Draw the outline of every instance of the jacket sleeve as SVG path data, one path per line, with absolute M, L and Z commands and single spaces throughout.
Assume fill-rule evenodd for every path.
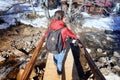
M 70 30 L 71 29 L 66 28 L 66 32 L 67 36 L 71 37 L 72 38 L 77 39 L 77 35 Z

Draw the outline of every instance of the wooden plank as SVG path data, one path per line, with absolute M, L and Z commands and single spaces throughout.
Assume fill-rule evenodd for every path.
M 71 49 L 70 49 L 68 53 L 67 54 L 65 62 L 63 67 L 64 69 L 63 68 L 63 73 L 60 77 L 57 73 L 57 69 L 53 61 L 53 54 L 50 53 L 49 52 L 47 61 L 45 71 L 43 78 L 43 80 L 80 80 L 78 74 L 75 63 L 74 64 L 74 60 Z
M 43 78 L 43 80 L 61 80 L 61 76 L 57 74 L 57 69 L 53 61 L 53 54 L 52 53 L 48 53 L 48 57 L 46 65 L 45 72 Z
M 76 66 L 74 62 L 73 54 L 72 53 L 71 48 L 68 53 L 65 61 L 64 70 L 64 79 L 62 80 L 80 80 L 78 74 Z

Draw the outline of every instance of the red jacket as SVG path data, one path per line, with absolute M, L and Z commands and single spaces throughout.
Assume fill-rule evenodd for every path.
M 63 45 L 64 43 L 63 49 L 65 49 L 67 47 L 65 43 L 65 41 L 67 37 L 67 36 L 72 38 L 77 39 L 77 35 L 75 34 L 67 28 L 62 20 L 57 21 L 59 20 L 55 20 L 53 19 L 46 33 L 45 32 L 45 37 L 47 37 L 47 35 L 50 29 L 57 30 L 61 28 L 63 28 L 62 30 L 61 30 Z M 64 28 L 62 27 L 66 27 Z

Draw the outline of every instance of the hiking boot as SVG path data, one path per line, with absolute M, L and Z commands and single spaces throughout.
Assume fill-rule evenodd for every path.
M 84 76 L 79 79 L 81 80 L 86 80 L 88 79 Z
M 57 70 L 58 75 L 61 75 L 62 73 L 62 71 Z

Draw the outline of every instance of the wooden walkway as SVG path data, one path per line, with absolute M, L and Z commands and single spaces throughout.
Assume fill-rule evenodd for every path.
M 46 62 L 45 73 L 44 73 L 43 80 L 80 80 L 80 74 L 82 77 L 86 75 L 83 75 L 83 76 L 79 72 L 81 72 L 81 71 L 79 71 L 80 69 L 78 69 L 78 66 L 80 65 L 76 64 L 76 60 L 74 60 L 74 58 L 77 59 L 79 58 L 79 56 L 77 58 L 75 58 L 75 54 L 73 59 L 73 54 L 72 54 L 72 51 L 76 53 L 76 49 L 75 50 L 71 46 L 72 50 L 71 49 L 67 50 L 66 54 L 65 59 L 64 59 L 65 61 L 64 61 L 64 65 L 63 65 L 63 73 L 60 75 L 57 74 L 57 70 L 56 67 L 53 61 L 53 54 L 51 54 L 50 53 L 48 55 L 47 63 Z M 37 47 L 36 47 L 36 49 L 34 50 L 33 55 L 31 58 L 29 62 L 25 68 L 24 71 L 23 70 L 19 72 L 19 76 L 17 76 L 17 80 L 28 80 L 28 78 L 30 78 L 30 72 L 32 74 L 33 77 L 33 74 L 31 72 L 34 66 L 36 60 L 40 51 L 42 49 L 42 47 L 45 40 L 45 37 L 43 36 L 42 39 L 40 41 Z M 94 75 L 96 80 L 106 80 L 105 78 L 97 67 L 93 60 L 92 60 L 91 56 L 89 54 L 85 48 L 84 45 L 81 43 L 81 40 L 80 43 L 84 46 L 81 48 L 79 46 L 78 48 L 80 48 L 80 52 L 83 53 L 87 61 L 88 64 L 89 64 L 90 68 L 94 76 Z M 77 60 L 78 62 L 79 60 Z M 79 73 L 79 76 L 78 73 Z M 79 52 L 78 53 L 79 54 Z M 77 65 L 77 67 L 76 66 Z M 83 73 L 84 74 L 84 72 Z M 74 50 L 74 51 L 73 51 Z M 75 64 L 76 64 L 76 65 Z M 22 75 L 21 75 L 22 74 Z
M 65 61 L 63 68 L 65 68 L 63 70 L 63 74 L 61 75 L 59 75 L 58 76 L 56 67 L 53 61 L 53 54 L 49 53 L 48 56 L 48 57 L 47 61 L 44 75 L 43 80 L 80 80 L 78 74 L 74 61 L 74 60 L 71 49 L 70 49 L 66 55 L 67 55 Z
M 51 53 L 48 54 L 47 62 L 46 63 L 45 71 L 43 76 L 43 78 L 38 80 L 81 80 L 80 77 L 83 78 L 83 76 L 85 76 L 85 75 L 81 75 L 84 74 L 84 71 L 81 71 L 82 69 L 81 70 L 82 66 L 80 66 L 80 64 L 78 64 L 79 62 L 76 62 L 76 61 L 79 61 L 79 57 L 81 56 L 77 55 L 77 54 L 79 54 L 79 52 L 76 51 L 76 49 L 75 50 L 73 49 L 74 47 L 73 48 L 71 46 L 72 50 L 71 49 L 67 50 L 66 55 L 65 55 L 65 59 L 64 59 L 65 61 L 64 61 L 64 65 L 63 65 L 63 73 L 60 75 L 57 74 L 57 70 L 56 67 L 53 61 L 53 54 Z M 105 78 L 97 67 L 96 65 L 85 48 L 80 48 L 80 53 L 84 53 L 85 55 L 84 55 L 84 58 L 87 60 L 87 62 L 91 70 L 95 80 L 106 80 Z M 31 67 L 31 68 L 29 68 L 29 65 L 31 66 L 31 63 L 29 63 L 29 65 L 27 65 L 27 68 L 25 68 L 25 70 L 21 70 L 18 77 L 17 77 L 17 80 L 28 80 L 27 78 L 29 77 L 29 80 L 32 80 L 34 74 L 32 74 L 32 73 L 34 73 L 34 69 Z M 23 75 L 23 71 L 25 72 L 26 69 L 27 73 L 29 73 L 29 74 L 31 73 L 31 75 L 29 76 L 29 75 L 26 75 L 27 76 Z M 33 58 L 38 56 L 36 54 L 32 57 L 32 60 L 30 61 L 35 62 L 35 60 L 33 61 Z M 27 78 L 24 79 L 21 79 L 23 77 L 24 78 L 24 76 L 27 77 Z M 31 72 L 28 72 L 28 70 L 32 71 L 32 73 Z M 75 53 L 77 57 L 75 57 Z M 21 73 L 23 76 L 21 76 Z M 74 52 L 72 53 L 72 51 Z M 37 53 L 36 51 L 35 53 Z M 80 60 L 80 62 L 82 61 Z M 76 67 L 76 65 L 78 66 Z M 82 74 L 81 72 L 83 72 Z M 36 48 L 39 49 L 39 48 Z M 88 79 L 88 76 L 87 79 Z M 73 54 L 74 53 L 74 55 Z M 73 57 L 74 56 L 74 58 Z M 75 58 L 75 60 L 74 59 Z M 76 59 L 78 59 L 76 60 Z M 38 51 L 38 50 L 37 50 Z M 33 70 L 32 70 L 33 69 Z M 31 76 L 32 76 L 32 77 Z

